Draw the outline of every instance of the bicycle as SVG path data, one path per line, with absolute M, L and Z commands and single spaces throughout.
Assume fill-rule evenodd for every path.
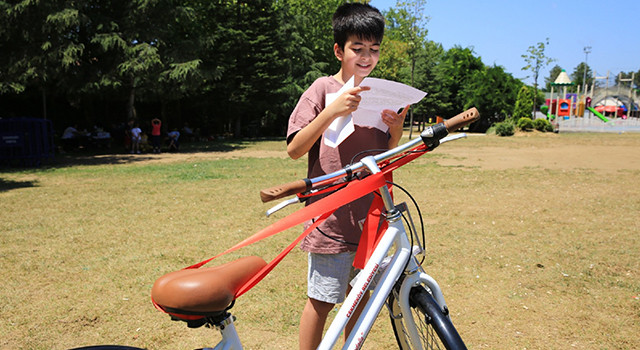
M 464 134 L 450 135 L 448 134 L 480 118 L 478 111 L 472 108 L 444 122 L 427 127 L 417 138 L 395 148 L 376 155 L 369 156 L 341 170 L 317 178 L 300 180 L 261 191 L 261 200 L 266 202 L 294 195 L 296 196 L 277 205 L 268 211 L 267 216 L 291 204 L 303 202 L 307 196 L 330 193 L 323 199 L 298 211 L 309 215 L 326 214 L 328 202 L 333 209 L 354 200 L 355 196 L 375 192 L 385 209 L 381 217 L 387 227 L 379 238 L 366 264 L 352 285 L 352 289 L 326 332 L 318 349 L 330 349 L 334 347 L 351 315 L 374 280 L 379 278 L 364 309 L 344 344 L 343 349 L 360 349 L 383 305 L 387 306 L 397 343 L 400 349 L 466 349 L 464 342 L 451 322 L 442 291 L 435 279 L 424 272 L 421 263 L 424 257 L 424 226 L 422 225 L 422 236 L 418 234 L 406 203 L 395 204 L 388 186 L 386 175 L 446 142 L 462 138 Z M 234 324 L 235 318 L 230 312 L 238 297 L 249 289 L 273 268 L 274 264 L 267 264 L 261 257 L 249 256 L 219 266 L 204 269 L 188 268 L 166 274 L 157 280 L 152 289 L 152 299 L 157 308 L 169 314 L 173 319 L 187 322 L 189 327 L 209 326 L 220 330 L 222 339 L 213 349 L 242 350 L 242 345 Z M 417 203 L 410 197 L 423 223 Z M 210 259 L 190 267 L 199 267 L 212 259 Z M 298 240 L 289 247 L 297 245 Z

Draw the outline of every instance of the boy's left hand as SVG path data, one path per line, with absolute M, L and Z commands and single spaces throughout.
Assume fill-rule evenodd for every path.
M 402 128 L 404 121 L 406 115 L 409 109 L 410 105 L 407 105 L 402 111 L 399 115 L 398 113 L 392 110 L 386 109 L 382 111 L 381 116 L 382 120 L 389 128 L 391 130 Z
M 382 120 L 389 128 L 390 139 L 389 140 L 389 148 L 396 147 L 402 136 L 403 132 L 403 126 L 405 117 L 409 109 L 410 105 L 407 105 L 399 115 L 396 111 L 386 109 L 382 111 L 381 116 Z

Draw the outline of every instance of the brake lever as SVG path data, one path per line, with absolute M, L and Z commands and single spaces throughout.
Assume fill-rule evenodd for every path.
M 274 213 L 290 205 L 301 203 L 306 200 L 306 199 L 296 196 L 292 198 L 291 198 L 280 203 L 266 211 L 266 216 L 268 217 Z
M 459 134 L 455 134 L 449 135 L 445 137 L 440 140 L 440 144 L 448 142 L 457 140 L 462 138 L 466 138 L 468 137 L 467 133 L 457 133 Z

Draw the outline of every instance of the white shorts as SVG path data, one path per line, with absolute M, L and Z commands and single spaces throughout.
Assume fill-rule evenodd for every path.
M 346 252 L 335 254 L 325 254 L 309 253 L 308 258 L 308 297 L 323 302 L 335 304 L 343 303 L 349 283 L 356 275 L 360 271 L 353 267 L 353 261 L 355 256 L 355 252 Z

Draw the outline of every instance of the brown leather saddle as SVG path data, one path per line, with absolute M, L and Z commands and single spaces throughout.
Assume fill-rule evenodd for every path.
M 170 314 L 173 319 L 188 321 L 200 320 L 206 317 L 222 313 L 231 306 L 239 289 L 267 264 L 262 258 L 255 256 L 248 256 L 216 267 L 193 269 L 185 269 L 169 273 L 159 278 L 154 284 L 151 291 L 152 300 L 160 309 Z

